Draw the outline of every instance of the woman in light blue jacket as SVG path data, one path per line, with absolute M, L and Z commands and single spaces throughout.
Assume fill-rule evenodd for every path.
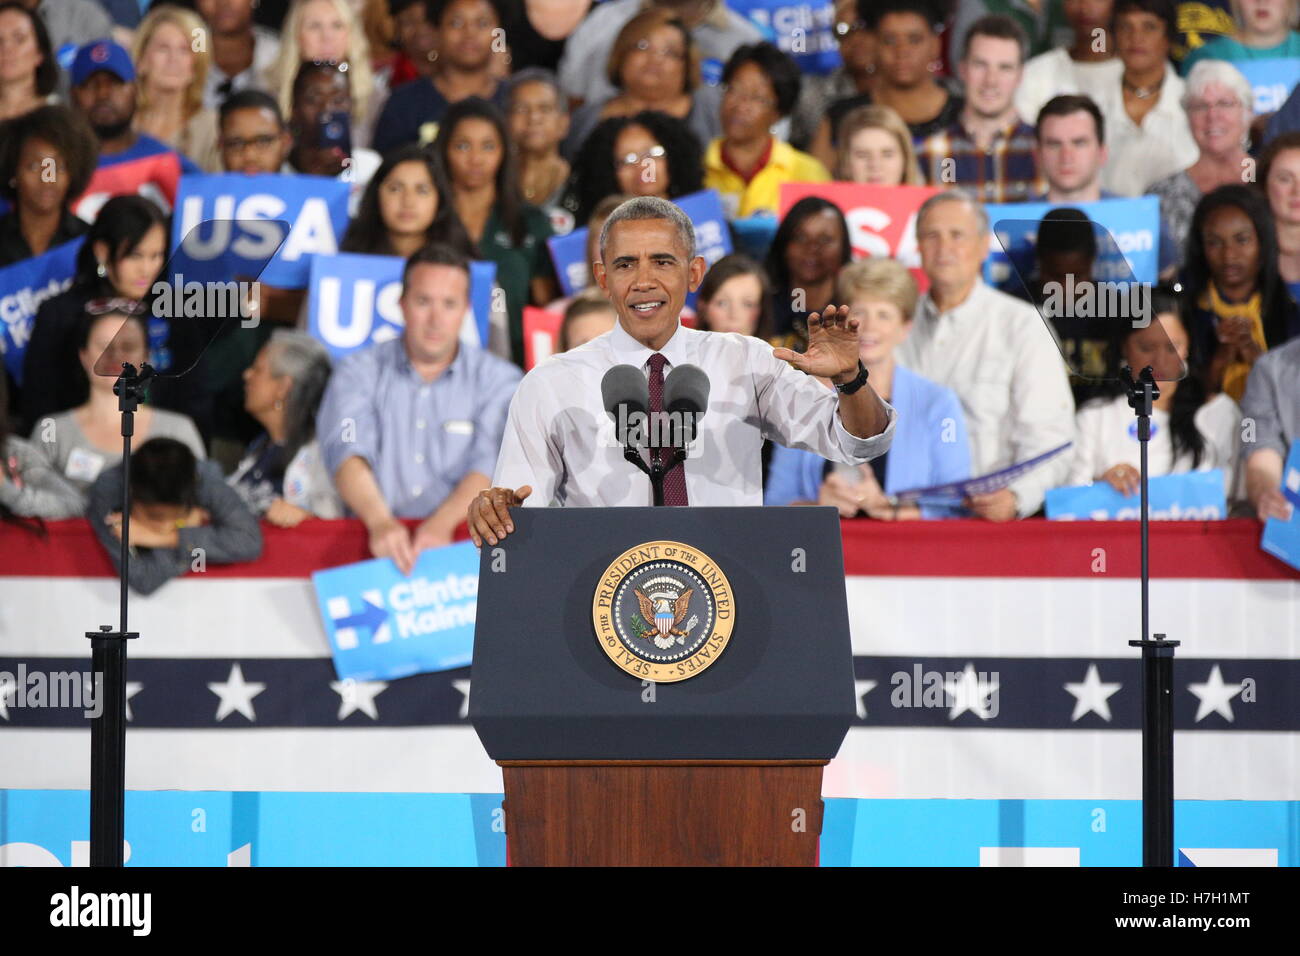
M 836 464 L 808 451 L 775 447 L 764 498 L 767 505 L 834 505 L 845 518 L 863 514 L 882 520 L 955 517 L 964 513 L 958 504 L 901 504 L 892 496 L 901 491 L 963 480 L 970 477 L 970 449 L 960 401 L 954 392 L 894 363 L 893 352 L 907 336 L 919 295 L 914 279 L 904 266 L 892 259 L 877 258 L 858 262 L 842 269 L 837 284 L 838 299 L 850 306 L 850 317 L 858 320 L 860 355 L 876 391 L 898 411 L 897 430 L 889 452 L 861 467 Z

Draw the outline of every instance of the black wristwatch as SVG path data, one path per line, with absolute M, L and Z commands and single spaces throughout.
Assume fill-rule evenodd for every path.
M 842 395 L 851 395 L 857 392 L 868 380 L 868 370 L 864 363 L 859 359 L 857 376 L 849 382 L 842 384 L 836 384 L 835 387 Z

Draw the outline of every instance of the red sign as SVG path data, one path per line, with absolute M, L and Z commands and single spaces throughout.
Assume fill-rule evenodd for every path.
M 531 306 L 525 306 L 523 311 L 524 365 L 525 371 L 530 370 L 539 362 L 557 351 L 557 340 L 563 320 L 563 312 L 554 312 Z
M 923 292 L 929 285 L 920 269 L 920 260 L 915 237 L 915 215 L 920 206 L 939 189 L 926 186 L 884 186 L 847 183 L 791 183 L 780 186 L 779 215 L 783 218 L 796 202 L 808 196 L 819 196 L 835 204 L 844 214 L 848 227 L 854 258 L 889 257 L 896 259 L 909 268 Z

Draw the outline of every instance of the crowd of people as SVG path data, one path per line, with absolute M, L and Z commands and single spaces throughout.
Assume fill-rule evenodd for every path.
M 0 269 L 81 239 L 71 285 L 39 305 L 17 374 L 0 381 L 0 518 L 12 526 L 85 514 L 114 557 L 123 528 L 120 418 L 109 369 L 147 361 L 192 373 L 155 381 L 135 423 L 130 544 L 144 552 L 130 583 L 146 592 L 188 569 L 193 547 L 213 561 L 249 559 L 260 551 L 259 519 L 287 528 L 313 518 L 358 517 L 373 551 L 409 571 L 421 550 L 449 543 L 475 495 L 490 486 L 526 352 L 523 312 L 531 305 L 564 314 L 556 348 L 574 351 L 615 330 L 620 313 L 596 285 L 564 298 L 547 240 L 586 226 L 588 264 L 598 259 L 601 225 L 629 198 L 675 199 L 713 189 L 732 225 L 769 220 L 765 246 L 709 263 L 686 321 L 713 333 L 753 337 L 799 353 L 808 343 L 807 314 L 834 302 L 849 307 L 872 386 L 899 414 L 889 453 L 854 467 L 769 441 L 762 452 L 765 503 L 834 505 L 845 518 L 1011 520 L 1041 514 L 1048 489 L 1103 481 L 1127 496 L 1137 491 L 1138 444 L 1120 368 L 1142 369 L 1166 351 L 1186 373 L 1161 383 L 1152 418 L 1151 476 L 1222 469 L 1226 498 L 1239 514 L 1286 518 L 1282 465 L 1300 426 L 1300 92 L 1261 115 L 1246 64 L 1300 57 L 1299 0 L 1219 0 L 1223 36 L 1188 30 L 1172 0 L 829 0 L 839 66 L 813 75 L 798 63 L 799 43 L 718 0 L 221 0 L 135 4 L 105 0 L 5 0 L 0 14 Z M 181 175 L 219 173 L 336 178 L 350 184 L 349 223 L 339 251 L 402 257 L 401 333 L 338 359 L 306 331 L 301 290 L 267 289 L 259 323 L 203 342 L 190 326 L 156 318 L 149 297 L 170 250 L 172 207 Z M 1099 251 L 1080 203 L 1156 195 L 1159 276 L 1148 323 L 1101 342 L 1044 321 L 1038 292 L 1060 276 L 1089 275 Z M 781 210 L 782 185 L 832 182 L 938 189 L 915 211 L 914 262 L 857 254 L 844 209 L 816 194 Z M 1044 202 L 1032 276 L 996 287 L 984 278 L 992 240 L 988 203 Z M 505 334 L 479 347 L 464 342 L 474 259 L 494 262 Z M 994 491 L 944 503 L 900 501 L 899 492 L 987 475 L 1070 443 L 1069 449 Z M 123 163 L 148 172 L 126 182 Z

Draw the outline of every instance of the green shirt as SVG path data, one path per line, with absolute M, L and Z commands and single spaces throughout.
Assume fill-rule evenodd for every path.
M 1232 37 L 1220 36 L 1193 50 L 1181 61 L 1180 73 L 1186 76 L 1195 63 L 1207 59 L 1223 60 L 1231 63 L 1247 61 L 1275 59 L 1300 59 L 1300 32 L 1291 31 L 1283 43 L 1274 47 L 1262 48 L 1249 47 Z
M 554 277 L 547 241 L 553 234 L 549 219 L 541 210 L 529 205 L 523 207 L 525 235 L 521 245 L 515 245 L 499 214 L 499 203 L 493 207 L 477 245 L 480 259 L 497 263 L 496 283 L 505 294 L 512 359 L 522 367 L 524 360 L 522 315 L 524 307 L 530 303 L 530 283 L 532 279 Z

